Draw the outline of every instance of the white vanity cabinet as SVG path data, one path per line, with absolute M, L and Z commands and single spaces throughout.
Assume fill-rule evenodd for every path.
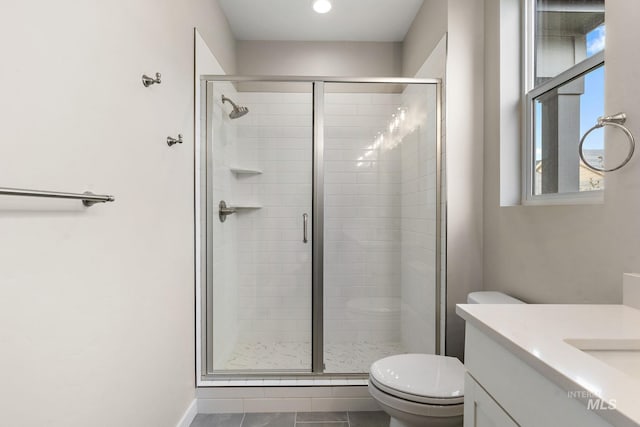
M 575 398 L 571 392 L 562 389 L 523 361 L 498 342 L 467 321 L 465 341 L 465 363 L 466 369 L 464 427 L 512 427 L 516 426 L 531 427 L 611 427 L 611 425 L 592 410 L 587 409 L 586 403 Z
M 464 427 L 517 427 L 518 425 L 480 385 L 468 374 L 465 375 L 465 397 L 464 420 Z

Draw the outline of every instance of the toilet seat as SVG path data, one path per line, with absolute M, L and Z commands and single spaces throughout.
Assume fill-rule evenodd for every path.
M 438 419 L 456 417 L 461 417 L 464 412 L 464 403 L 448 405 L 441 405 L 421 403 L 411 401 L 386 393 L 378 388 L 371 382 L 368 384 L 369 393 L 374 399 L 383 409 L 386 412 L 393 417 L 404 418 L 408 416 L 429 417 Z
M 399 354 L 382 359 L 373 363 L 370 370 L 370 384 L 380 391 L 397 398 L 421 404 L 434 405 L 458 405 L 464 403 L 464 379 L 465 369 L 463 364 L 456 358 L 444 356 L 421 354 Z

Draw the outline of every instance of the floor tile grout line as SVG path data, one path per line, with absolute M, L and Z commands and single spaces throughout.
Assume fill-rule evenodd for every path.
M 344 414 L 347 419 L 340 420 L 335 418 L 331 420 L 314 419 L 306 421 L 307 420 L 298 420 L 298 416 L 300 412 L 294 411 L 289 412 L 277 412 L 277 414 L 290 416 L 293 415 L 293 424 L 285 426 L 279 424 L 278 427 L 309 427 L 330 425 L 337 427 L 351 427 L 351 411 L 327 411 L 337 414 Z M 378 421 L 382 422 L 382 418 L 386 418 L 388 424 L 389 416 L 382 411 L 362 411 L 370 414 L 376 419 L 370 421 L 375 421 L 377 426 Z M 235 427 L 248 427 L 254 423 L 250 422 L 246 426 L 245 423 L 247 414 L 255 414 L 252 412 L 243 412 L 236 415 L 242 415 L 239 424 L 234 424 Z M 263 413 L 254 413 L 261 415 L 271 415 L 276 413 L 265 412 Z M 213 416 L 222 415 L 232 415 L 234 414 L 224 413 L 220 414 L 214 413 Z M 304 413 L 315 412 L 325 412 L 323 411 L 303 411 Z M 197 414 L 205 416 L 209 414 Z M 207 427 L 213 427 L 215 426 L 209 425 Z M 367 422 L 366 417 L 363 421 Z M 356 413 L 360 411 L 352 411 Z

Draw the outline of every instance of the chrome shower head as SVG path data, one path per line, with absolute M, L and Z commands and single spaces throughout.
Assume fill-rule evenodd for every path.
M 224 95 L 222 95 L 222 101 L 223 103 L 228 101 L 233 107 L 233 109 L 229 115 L 230 119 L 235 119 L 241 117 L 245 115 L 249 112 L 248 108 L 243 106 L 239 106 L 232 101 L 232 100 L 228 98 Z

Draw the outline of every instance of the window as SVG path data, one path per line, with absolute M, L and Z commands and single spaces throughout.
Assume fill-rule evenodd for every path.
M 592 201 L 601 199 L 605 183 L 603 174 L 589 169 L 581 161 L 578 154 L 578 147 L 581 137 L 596 123 L 597 118 L 604 115 L 604 60 L 605 26 L 604 0 L 527 0 L 529 4 L 526 68 L 528 72 L 526 102 L 527 121 L 524 203 L 540 203 Z M 604 132 L 600 129 L 591 133 L 584 146 L 586 159 L 596 166 L 604 163 Z

